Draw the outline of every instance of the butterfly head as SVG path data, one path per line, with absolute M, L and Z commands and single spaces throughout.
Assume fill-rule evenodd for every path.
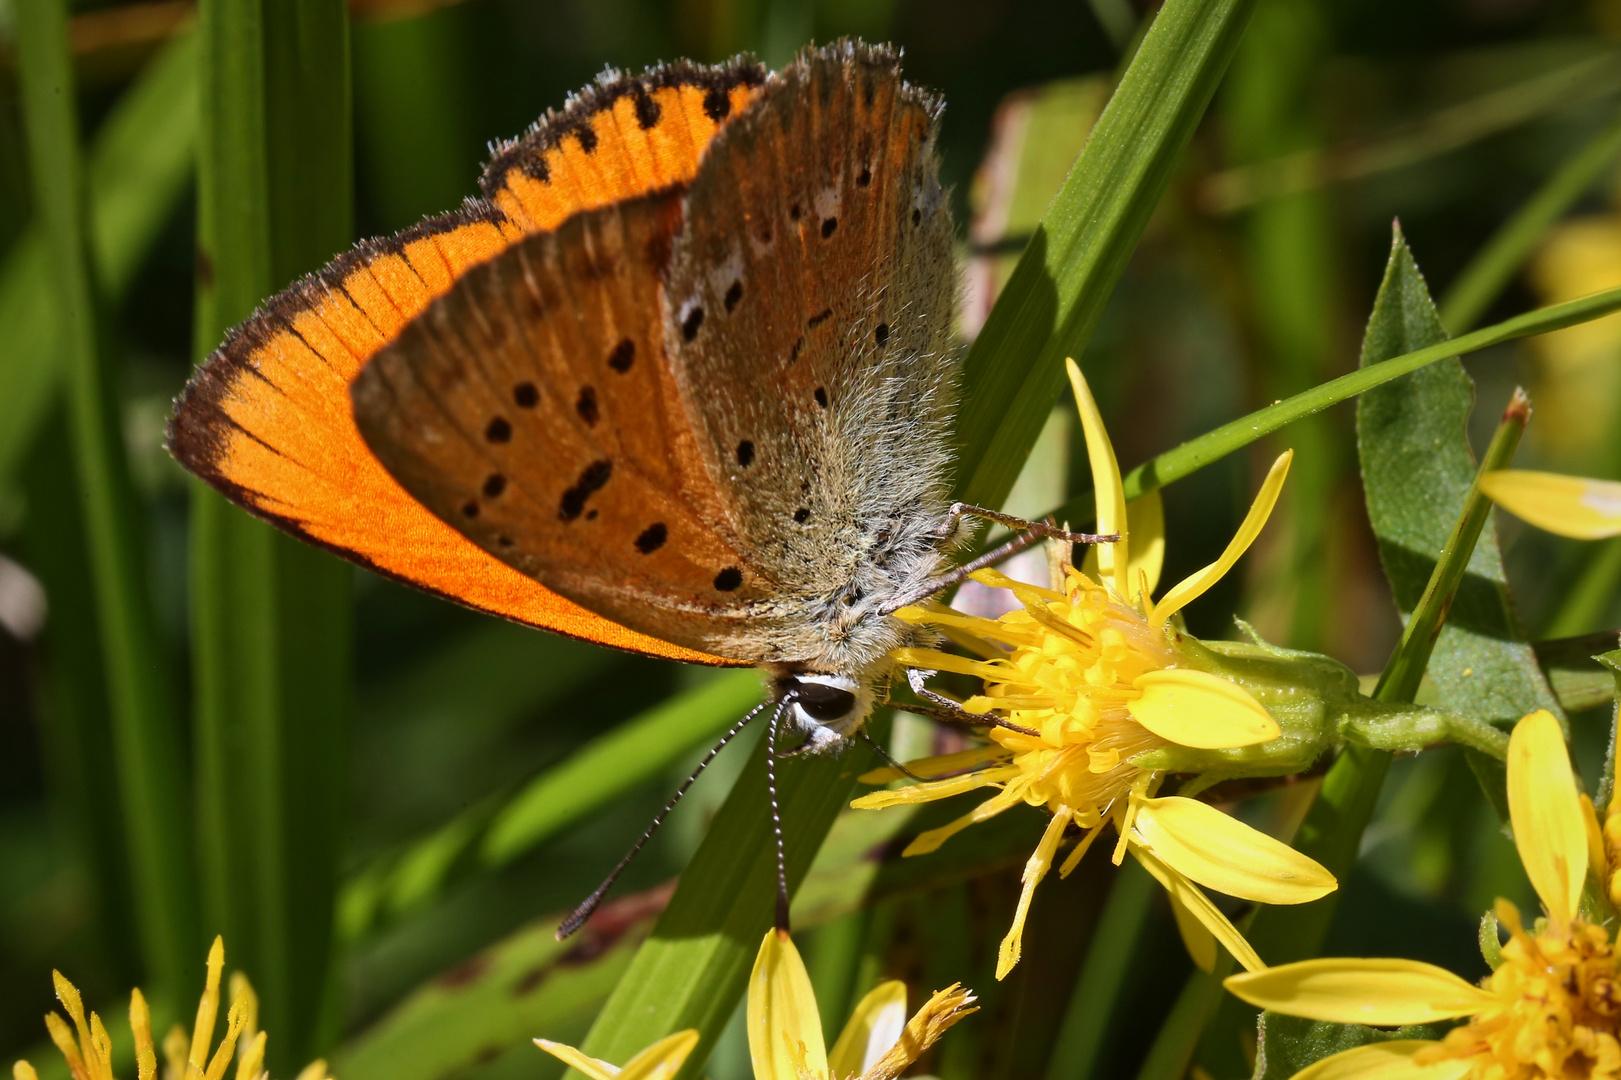
M 846 675 L 806 672 L 778 675 L 775 682 L 776 693 L 807 738 L 806 749 L 814 752 L 838 749 L 869 716 L 874 705 L 874 694 L 871 687 Z

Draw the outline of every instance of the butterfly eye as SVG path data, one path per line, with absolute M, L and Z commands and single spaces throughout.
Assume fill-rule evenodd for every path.
M 855 708 L 856 698 L 852 691 L 818 682 L 800 681 L 794 693 L 794 701 L 803 712 L 812 719 L 822 722 L 836 721 L 846 716 Z

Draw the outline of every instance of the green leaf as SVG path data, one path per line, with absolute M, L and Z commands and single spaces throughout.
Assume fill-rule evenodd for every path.
M 964 399 L 957 430 L 960 449 L 957 497 L 983 506 L 1001 506 L 1064 383 L 1064 357 L 1081 356 L 1103 309 L 1236 48 L 1255 0 L 1169 0 L 1160 10 L 1059 194 L 1052 202 L 964 361 Z
M 197 482 L 192 507 L 191 590 L 200 837 L 209 923 L 223 928 L 233 957 L 256 983 L 264 1028 L 274 1032 L 267 1063 L 272 1074 L 291 1075 L 334 1036 L 333 908 L 345 791 L 351 687 L 350 573 L 347 566 L 246 516 Z M 198 175 L 199 261 L 195 346 L 200 358 L 275 289 L 326 261 L 350 242 L 352 194 L 347 12 L 340 0 L 208 0 L 200 5 L 202 116 Z
M 1358 410 L 1358 439 L 1370 522 L 1400 610 L 1412 616 L 1373 696 L 1388 702 L 1412 701 L 1428 665 L 1441 707 L 1466 716 L 1519 718 L 1518 703 L 1539 692 L 1556 708 L 1529 647 L 1518 640 L 1493 530 L 1488 528 L 1489 503 L 1474 490 L 1477 470 L 1467 438 L 1467 419 L 1473 404 L 1473 386 L 1457 358 L 1447 358 L 1361 397 Z M 1331 767 L 1297 837 L 1296 846 L 1344 881 L 1351 871 L 1391 760 L 1388 752 L 1349 745 Z M 1448 345 L 1424 281 L 1398 227 L 1364 340 L 1363 371 L 1392 355 Z M 1259 910 L 1248 939 L 1267 963 L 1282 963 L 1317 955 L 1341 895 L 1337 892 L 1310 904 Z M 1252 1011 L 1234 999 L 1225 1002 L 1207 1043 L 1204 1063 L 1212 1072 L 1233 1072 L 1238 1063 L 1238 1031 Z M 1521 403 L 1494 439 L 1487 463 L 1501 466 L 1511 454 L 1527 412 Z M 1479 771 L 1490 773 L 1499 763 L 1468 750 Z
M 145 533 L 128 471 L 103 305 L 94 271 L 76 117 L 76 97 L 69 58 L 67 14 L 62 0 L 28 0 L 15 6 L 17 53 L 36 201 L 49 254 L 47 266 L 64 358 L 74 462 L 83 499 L 102 657 L 106 669 L 123 813 L 135 883 L 135 902 L 146 963 L 163 993 L 175 994 L 201 960 L 183 764 L 180 724 L 151 610 L 139 537 Z
M 1257 1035 L 1257 1050 L 1253 1080 L 1288 1080 L 1308 1065 L 1338 1053 L 1373 1043 L 1398 1040 L 1439 1040 L 1447 1029 L 1440 1025 L 1416 1025 L 1390 1030 L 1351 1024 L 1339 1024 L 1308 1020 L 1264 1010 L 1260 1017 Z
M 1426 586 L 1437 554 L 1445 548 L 1453 523 L 1472 490 L 1477 469 L 1466 435 L 1474 384 L 1454 358 L 1363 397 L 1359 405 L 1358 428 L 1368 509 L 1384 568 L 1402 613 L 1412 612 Z M 1514 720 L 1538 708 L 1560 709 L 1520 629 L 1509 594 L 1494 529 L 1488 523 L 1476 544 L 1427 668 L 1441 708 L 1482 718 Z M 1398 230 L 1384 287 L 1371 324 L 1363 362 L 1391 351 L 1445 339 L 1445 334 L 1418 269 Z M 1408 701 L 1418 687 L 1401 687 Z
M 140 73 L 97 130 L 86 155 L 90 247 L 95 280 L 110 307 L 117 305 L 187 188 L 195 156 L 197 44 L 194 35 L 186 34 L 169 43 Z M 0 266 L 0 341 L 7 343 L 0 355 L 0 480 L 10 475 L 36 435 L 55 396 L 64 368 L 44 233 L 37 222 L 15 241 Z

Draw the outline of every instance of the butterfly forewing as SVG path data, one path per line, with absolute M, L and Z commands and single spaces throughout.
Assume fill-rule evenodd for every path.
M 273 524 L 386 575 L 509 619 L 640 652 L 711 663 L 734 662 L 635 632 L 567 599 L 486 554 L 419 504 L 384 470 L 362 441 L 350 412 L 348 385 L 362 366 L 471 269 L 530 234 L 554 228 L 574 214 L 691 181 L 707 143 L 758 94 L 766 73 L 757 64 L 741 61 L 713 68 L 679 62 L 632 77 L 609 72 L 499 151 L 480 183 L 486 197 L 389 238 L 369 241 L 278 295 L 231 335 L 192 379 L 170 425 L 169 445 L 176 458 L 231 500 Z
M 709 473 L 701 460 L 663 352 L 660 279 L 682 211 L 679 191 L 577 215 L 554 232 L 532 237 L 471 272 L 374 359 L 352 386 L 356 420 L 372 451 L 413 496 L 487 552 L 560 593 L 624 625 L 671 642 L 739 658 L 735 632 L 768 587 L 757 578 L 746 582 Z

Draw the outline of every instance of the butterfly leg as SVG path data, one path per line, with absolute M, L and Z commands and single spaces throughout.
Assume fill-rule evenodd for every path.
M 883 613 L 888 614 L 954 586 L 966 579 L 974 572 L 1002 561 L 1030 547 L 1039 537 L 1033 533 L 1021 533 L 995 548 L 926 582 L 920 587 L 893 598 L 883 607 Z
M 961 517 L 974 517 L 995 522 L 1024 533 L 1039 537 L 1049 537 L 1065 540 L 1071 543 L 1088 544 L 1119 541 L 1119 534 L 1102 534 L 1076 533 L 1061 529 L 1051 521 L 1035 522 L 962 502 L 954 502 L 948 510 L 945 521 L 938 531 L 942 537 L 949 535 L 954 531 Z
M 1032 737 L 1040 738 L 1040 732 L 1010 722 L 989 714 L 979 715 L 970 713 L 962 709 L 959 703 L 926 687 L 926 679 L 935 672 L 908 668 L 906 672 L 909 686 L 915 694 L 929 704 L 921 707 L 913 704 L 899 706 L 940 722 L 962 726 L 983 727 L 999 727 Z

